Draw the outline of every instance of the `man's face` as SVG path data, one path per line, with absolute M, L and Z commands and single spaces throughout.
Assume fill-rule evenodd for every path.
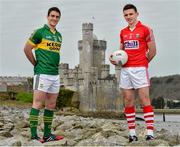
M 56 26 L 58 23 L 60 19 L 60 14 L 59 13 L 55 11 L 51 11 L 49 15 L 47 16 L 48 22 L 49 25 L 53 27 L 57 27 Z
M 123 10 L 125 20 L 126 20 L 129 25 L 130 25 L 134 24 L 137 20 L 138 15 L 139 15 L 137 11 L 136 13 L 134 9 L 128 9 L 124 11 Z

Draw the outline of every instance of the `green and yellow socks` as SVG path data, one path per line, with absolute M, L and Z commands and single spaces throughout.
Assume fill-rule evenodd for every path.
M 37 132 L 38 121 L 39 113 L 40 111 L 38 109 L 32 108 L 30 113 L 30 117 L 29 119 L 30 123 L 31 137 L 32 138 L 36 137 L 37 135 L 38 137 Z M 49 135 L 50 133 L 51 135 L 51 128 L 54 112 L 55 111 L 46 109 L 44 111 L 44 135 L 45 137 Z
M 34 108 L 32 108 L 30 114 L 30 119 L 29 117 L 30 123 L 31 136 L 32 138 L 36 136 L 37 136 L 37 128 L 38 122 L 39 110 Z
M 45 109 L 44 112 L 44 137 L 47 137 L 50 133 L 51 135 L 51 127 L 54 113 L 54 111 L 52 110 Z

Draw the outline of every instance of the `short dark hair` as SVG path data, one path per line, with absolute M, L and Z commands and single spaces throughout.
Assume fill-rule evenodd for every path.
M 133 4 L 126 4 L 123 9 L 123 11 L 130 9 L 134 9 L 135 11 L 136 13 L 137 11 L 136 5 L 135 7 Z
M 52 11 L 55 11 L 59 13 L 61 17 L 61 13 L 58 7 L 51 7 L 50 9 L 49 7 L 48 13 L 48 17 L 49 15 Z

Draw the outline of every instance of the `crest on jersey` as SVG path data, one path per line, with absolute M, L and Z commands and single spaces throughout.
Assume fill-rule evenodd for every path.
M 140 37 L 140 34 L 137 34 L 135 35 L 137 39 L 138 38 Z
M 58 41 L 56 36 L 53 36 L 55 42 L 57 42 Z

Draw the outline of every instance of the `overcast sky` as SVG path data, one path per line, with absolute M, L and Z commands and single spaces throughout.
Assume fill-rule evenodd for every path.
M 79 54 L 77 44 L 78 40 L 82 39 L 82 23 L 92 22 L 94 25 L 94 34 L 101 40 L 103 39 L 107 41 L 106 59 L 106 63 L 109 64 L 108 57 L 110 53 L 119 48 L 119 34 L 120 30 L 127 25 L 123 17 L 122 10 L 123 6 L 128 3 L 132 3 L 136 5 L 140 14 L 139 19 L 145 24 L 149 26 L 153 29 L 157 46 L 157 55 L 150 65 L 149 69 L 151 77 L 156 76 L 163 76 L 176 74 L 180 74 L 180 0 L 37 0 L 0 0 L 0 75 L 17 76 L 33 76 L 33 68 L 24 55 L 23 48 L 26 41 L 35 29 L 44 25 L 47 21 L 46 17 L 48 8 L 54 6 L 56 6 L 60 8 L 62 12 L 62 16 L 57 28 L 62 34 L 63 38 L 63 42 L 61 50 L 61 62 L 65 63 L 69 63 L 71 68 L 79 64 Z M 111 64 L 111 73 L 114 73 L 114 68 Z

